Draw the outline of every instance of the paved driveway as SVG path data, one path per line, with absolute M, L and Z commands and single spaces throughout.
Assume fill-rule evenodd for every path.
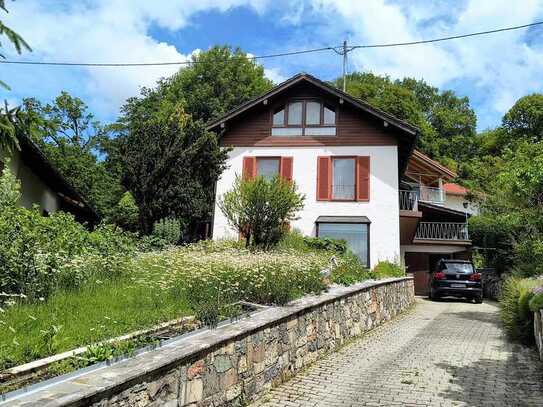
M 399 318 L 376 329 L 362 338 L 321 360 L 304 372 L 262 398 L 254 407 L 291 406 L 462 406 L 543 406 L 543 368 L 534 351 L 508 342 L 499 324 L 496 303 L 485 303 L 480 305 L 458 301 L 431 302 L 418 297 L 416 307 Z

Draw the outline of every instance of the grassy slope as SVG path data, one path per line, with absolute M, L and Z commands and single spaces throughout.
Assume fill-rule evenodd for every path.
M 158 277 L 156 273 L 151 272 L 142 277 L 137 271 L 134 276 L 103 282 L 98 281 L 80 290 L 68 292 L 60 292 L 54 295 L 46 302 L 11 307 L 0 314 L 2 329 L 0 329 L 0 370 L 11 365 L 15 365 L 123 334 L 144 327 L 149 327 L 158 323 L 191 314 L 191 310 L 184 299 L 171 290 L 157 290 L 145 283 L 144 277 L 151 279 Z M 56 335 L 54 326 L 59 327 Z

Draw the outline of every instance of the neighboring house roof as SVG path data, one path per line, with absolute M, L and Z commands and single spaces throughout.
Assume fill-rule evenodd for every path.
M 79 219 L 96 223 L 100 217 L 96 211 L 86 200 L 59 172 L 46 157 L 39 147 L 27 136 L 19 136 L 19 141 L 21 158 L 30 169 L 47 185 L 58 194 L 64 203 L 64 207 L 75 215 Z
M 460 196 L 464 196 L 468 194 L 469 190 L 466 188 L 460 185 L 453 183 L 447 183 L 443 184 L 443 186 L 444 191 L 445 190 L 446 194 Z
M 451 170 L 418 150 L 414 150 L 410 158 L 406 172 L 406 175 L 416 180 L 420 178 L 428 185 L 430 184 L 438 178 L 442 178 L 450 180 L 456 178 L 457 174 Z
M 383 121 L 383 125 L 388 128 L 392 127 L 400 131 L 405 137 L 403 145 L 405 151 L 403 155 L 406 157 L 400 169 L 402 173 L 407 165 L 407 159 L 411 154 L 419 134 L 418 128 L 398 118 L 346 93 L 327 83 L 307 73 L 299 73 L 274 87 L 269 91 L 244 103 L 228 112 L 222 116 L 208 123 L 207 130 L 217 130 L 230 120 L 236 117 L 254 107 L 283 92 L 293 86 L 301 82 L 307 82 L 336 97 L 358 109 L 370 115 Z

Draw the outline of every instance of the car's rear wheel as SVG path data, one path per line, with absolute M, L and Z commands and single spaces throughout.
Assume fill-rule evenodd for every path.
M 439 295 L 438 295 L 431 289 L 430 288 L 429 295 L 429 299 L 433 301 L 434 301 L 440 298 Z
M 483 298 L 482 294 L 475 296 L 474 300 L 475 302 L 475 303 L 479 304 L 483 303 Z

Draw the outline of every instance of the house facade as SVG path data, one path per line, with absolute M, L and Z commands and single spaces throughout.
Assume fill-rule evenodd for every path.
M 403 261 L 406 253 L 402 246 L 413 243 L 414 232 L 423 216 L 418 209 L 419 201 L 415 184 L 423 180 L 405 176 L 417 153 L 413 150 L 419 133 L 416 128 L 349 95 L 307 74 L 299 74 L 277 86 L 267 93 L 248 102 L 210 124 L 208 128 L 219 135 L 221 146 L 230 147 L 228 167 L 217 182 L 216 189 L 217 199 L 231 189 L 236 177 L 269 176 L 279 175 L 296 183 L 299 191 L 305 195 L 305 206 L 291 226 L 310 236 L 324 236 L 345 239 L 354 253 L 370 268 L 382 260 Z M 213 222 L 213 237 L 217 239 L 237 236 L 216 204 Z M 412 197 L 418 206 L 407 212 L 401 205 L 403 187 L 413 189 Z M 408 217 L 408 230 L 401 220 Z M 454 178 L 451 172 L 447 180 Z
M 47 159 L 37 145 L 24 135 L 18 139 L 20 149 L 14 149 L 10 152 L 0 152 L 0 174 L 6 161 L 10 169 L 20 182 L 21 186 L 21 194 L 20 205 L 27 208 L 31 208 L 37 205 L 42 213 L 46 216 L 60 210 L 72 213 L 77 221 L 92 224 L 96 224 L 100 218 L 96 212 L 86 201 L 53 166 Z

